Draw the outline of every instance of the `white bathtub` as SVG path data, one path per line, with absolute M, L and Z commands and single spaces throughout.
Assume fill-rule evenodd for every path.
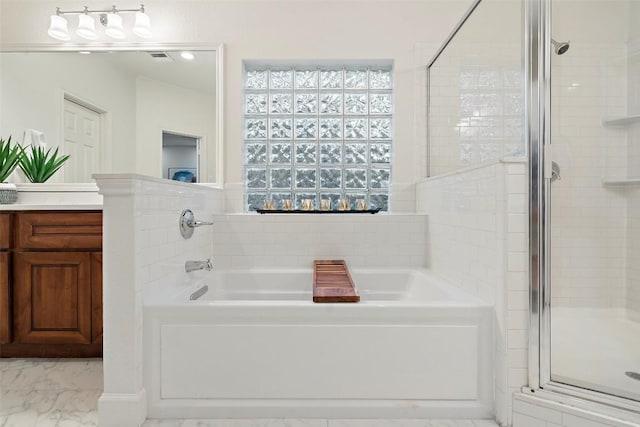
M 189 301 L 190 289 L 169 299 L 144 306 L 144 366 L 149 418 L 277 417 L 368 418 L 482 418 L 491 416 L 493 403 L 492 342 L 493 308 L 462 291 L 444 284 L 423 270 L 356 270 L 350 271 L 361 296 L 361 303 L 316 304 L 311 301 L 312 270 L 267 270 L 215 272 L 210 275 L 209 291 L 197 301 Z

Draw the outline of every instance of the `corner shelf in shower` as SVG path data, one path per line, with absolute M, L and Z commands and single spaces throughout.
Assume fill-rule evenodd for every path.
M 612 179 L 608 180 L 606 179 L 602 181 L 603 187 L 640 187 L 640 178 L 629 178 L 625 179 Z
M 615 118 L 611 118 L 603 120 L 603 126 L 627 126 L 636 123 L 640 123 L 640 113 L 635 115 L 627 116 Z

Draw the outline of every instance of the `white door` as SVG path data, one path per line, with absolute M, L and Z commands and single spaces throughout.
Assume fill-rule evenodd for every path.
M 87 108 L 69 100 L 64 99 L 64 154 L 69 154 L 70 158 L 64 166 L 64 182 L 91 182 L 91 175 L 98 170 L 100 162 L 101 115 L 97 112 Z

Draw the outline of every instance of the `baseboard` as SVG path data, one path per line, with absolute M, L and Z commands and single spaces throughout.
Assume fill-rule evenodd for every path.
M 143 388 L 137 393 L 103 393 L 98 400 L 98 411 L 99 425 L 102 427 L 139 427 L 144 423 L 147 414 L 145 389 Z
M 148 417 L 153 419 L 178 418 L 200 418 L 204 419 L 225 418 L 300 418 L 351 419 L 373 418 L 378 419 L 452 419 L 482 419 L 493 418 L 493 410 L 478 401 L 414 401 L 402 400 L 398 401 L 382 400 L 314 400 L 280 399 L 162 399 L 149 404 Z

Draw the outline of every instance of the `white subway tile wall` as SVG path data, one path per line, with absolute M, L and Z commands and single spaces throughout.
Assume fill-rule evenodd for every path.
M 627 308 L 631 317 L 637 321 L 640 321 L 640 188 L 636 188 L 627 190 L 629 195 L 627 225 L 628 229 L 627 240 Z
M 496 313 L 495 382 L 496 392 L 495 403 L 496 417 L 504 426 L 511 422 L 511 395 L 527 384 L 528 314 L 528 218 L 525 201 L 527 197 L 526 162 L 514 159 L 445 176 L 433 178 L 418 184 L 416 189 L 417 211 L 428 214 L 427 231 L 428 268 L 452 283 L 495 305 Z
M 214 213 L 219 214 L 223 212 L 223 190 L 196 186 L 187 190 L 182 188 L 178 191 L 167 191 L 166 183 L 144 182 L 134 196 L 136 213 L 135 217 L 136 229 L 135 243 L 136 255 L 136 274 L 143 291 L 145 300 L 157 297 L 169 292 L 174 292 L 196 283 L 205 272 L 185 273 L 184 266 L 186 260 L 204 260 L 212 257 L 213 226 L 203 226 L 196 229 L 190 239 L 184 239 L 179 232 L 178 221 L 182 210 L 188 208 L 192 210 L 197 220 L 211 221 Z
M 640 188 L 636 187 L 628 189 L 627 224 L 628 229 L 627 242 L 627 308 L 631 317 L 640 322 Z M 634 43 L 630 43 L 628 47 L 627 78 L 628 105 L 627 114 L 640 114 L 640 40 L 636 39 Z M 627 139 L 628 149 L 627 172 L 628 177 L 640 177 L 640 122 L 627 127 Z M 635 5 L 635 14 L 639 13 L 640 7 Z
M 123 418 L 140 423 L 144 418 L 142 375 L 143 353 L 143 302 L 168 292 L 175 292 L 195 280 L 198 276 L 184 272 L 184 261 L 191 258 L 205 259 L 211 256 L 211 227 L 203 227 L 195 231 L 193 240 L 184 241 L 178 231 L 179 216 L 183 209 L 191 208 L 198 219 L 210 220 L 214 213 L 223 213 L 223 191 L 198 185 L 127 174 L 95 175 L 99 191 L 103 196 L 104 241 L 103 284 L 105 345 L 103 353 L 104 373 L 104 392 L 99 401 L 99 418 L 102 425 L 124 425 Z
M 381 267 L 423 267 L 426 260 L 426 216 L 413 214 L 399 215 L 370 214 L 316 215 L 267 214 L 263 215 L 227 215 L 214 216 L 213 239 L 213 257 L 217 269 L 262 267 L 279 268 L 286 267 L 311 268 L 314 259 L 345 259 L 350 267 L 360 268 Z
M 562 179 L 552 183 L 551 200 L 551 279 L 553 284 L 552 303 L 556 306 L 607 308 L 624 308 L 627 290 L 626 273 L 627 239 L 631 236 L 627 224 L 629 193 L 602 186 L 602 179 L 623 178 L 627 176 L 627 132 L 619 128 L 603 126 L 604 118 L 624 116 L 627 107 L 625 63 L 616 59 L 626 56 L 626 49 L 623 43 L 582 44 L 572 43 L 569 53 L 561 56 L 552 55 L 552 114 L 551 131 L 553 142 L 553 159 L 560 165 Z

